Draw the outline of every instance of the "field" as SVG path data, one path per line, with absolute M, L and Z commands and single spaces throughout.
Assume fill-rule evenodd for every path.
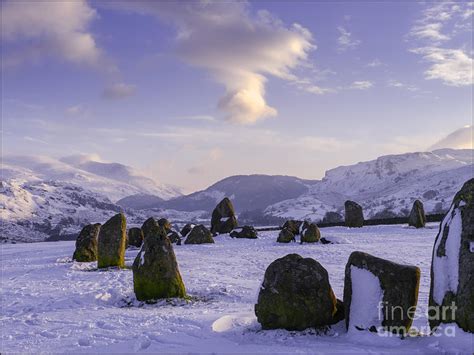
M 425 335 L 428 330 L 424 311 L 427 307 L 432 246 L 438 229 L 438 223 L 430 223 L 427 228 L 418 230 L 401 225 L 373 226 L 356 229 L 334 227 L 321 229 L 322 236 L 335 243 L 327 245 L 276 244 L 277 232 L 261 232 L 258 240 L 231 239 L 226 235 L 216 237 L 214 245 L 184 245 L 174 247 L 188 293 L 194 298 L 188 302 L 172 300 L 151 304 L 142 304 L 134 298 L 132 273 L 131 269 L 98 271 L 95 263 L 76 263 L 71 261 L 75 242 L 60 242 L 2 245 L 2 277 L 1 352 L 158 352 L 162 353 L 179 352 L 240 352 L 303 353 L 307 352 L 372 353 L 392 352 L 397 353 L 473 353 L 473 337 L 457 329 L 455 337 L 418 336 L 405 339 L 383 337 L 367 332 L 346 332 L 342 322 L 323 335 L 311 329 L 303 332 L 291 332 L 283 330 L 262 331 L 254 315 L 253 308 L 266 267 L 274 260 L 289 253 L 295 253 L 318 260 L 329 272 L 331 284 L 337 297 L 342 299 L 345 265 L 351 252 L 358 250 L 397 262 L 416 265 L 422 269 L 418 306 L 420 316 L 413 324 Z M 126 261 L 130 266 L 139 250 L 127 250 Z

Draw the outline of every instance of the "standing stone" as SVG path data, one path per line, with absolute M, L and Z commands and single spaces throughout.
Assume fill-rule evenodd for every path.
M 345 223 L 347 227 L 363 227 L 364 221 L 363 211 L 361 206 L 355 202 L 349 200 L 345 202 Z
M 263 329 L 274 329 L 281 328 L 289 330 L 303 330 L 310 327 L 322 327 L 335 323 L 336 307 L 336 298 L 330 285 L 327 271 L 316 260 L 309 258 L 304 258 L 296 254 L 290 254 L 282 258 L 276 260 L 269 265 L 265 273 L 264 279 L 259 292 L 258 299 L 255 309 L 256 316 Z
M 350 256 L 345 269 L 344 292 L 344 299 L 346 326 L 348 330 L 356 329 L 361 330 L 376 330 L 381 327 L 386 330 L 399 334 L 406 334 L 412 323 L 417 304 L 420 273 L 420 268 L 413 266 L 399 264 L 361 252 L 355 251 Z
M 235 238 L 255 239 L 258 239 L 257 232 L 253 226 L 243 226 L 240 232 L 236 231 L 232 231 L 230 234 L 230 237 Z
M 182 228 L 180 233 L 183 238 L 185 238 L 194 227 L 196 225 L 189 223 Z
M 143 245 L 140 251 L 134 261 L 132 269 L 133 273 L 134 292 L 139 301 L 145 301 L 166 298 L 183 298 L 186 296 L 185 287 L 181 277 L 173 248 L 169 239 L 166 235 L 166 230 L 153 219 L 149 219 L 144 225 L 143 230 L 145 237 Z
M 201 225 L 196 225 L 191 231 L 185 241 L 184 244 L 197 244 L 214 243 L 214 241 L 213 237 L 211 233 L 205 226 Z
M 293 220 L 287 220 L 282 227 L 282 229 L 286 229 L 292 233 L 293 235 L 297 235 L 300 233 L 300 229 L 303 223 L 303 221 Z
M 319 241 L 321 236 L 320 231 L 316 224 L 312 223 L 311 223 L 307 225 L 307 226 L 301 233 L 301 243 L 314 243 Z
M 421 228 L 425 227 L 426 222 L 426 218 L 424 210 L 423 204 L 420 200 L 416 200 L 414 203 L 408 219 L 408 225 L 417 228 Z
M 129 246 L 133 246 L 138 248 L 141 247 L 144 239 L 144 236 L 142 231 L 141 228 L 135 227 L 128 229 L 128 244 Z
M 435 240 L 431 268 L 431 281 L 429 301 L 429 320 L 431 328 L 435 329 L 440 323 L 449 323 L 454 322 L 465 331 L 474 333 L 474 179 L 469 179 L 455 196 L 449 211 L 441 223 L 439 232 Z M 452 308 L 453 304 L 456 308 Z
M 97 260 L 97 256 L 98 236 L 101 224 L 97 223 L 98 224 L 93 224 L 87 225 L 82 229 L 79 235 L 76 240 L 75 246 L 76 248 L 73 255 L 73 260 L 80 262 L 91 262 Z
M 289 229 L 285 228 L 281 230 L 277 239 L 277 242 L 280 243 L 290 243 L 291 241 L 296 242 L 295 236 Z
M 162 218 L 158 220 L 158 225 L 162 227 L 168 232 L 170 232 L 172 229 L 171 223 L 165 218 Z
M 216 207 L 213 211 L 211 221 L 211 233 L 223 234 L 224 233 L 229 233 L 238 226 L 238 225 L 233 206 L 230 200 L 226 196 Z
M 104 268 L 113 266 L 124 267 L 124 261 L 126 245 L 126 219 L 123 213 L 119 213 L 107 221 L 100 229 L 98 240 L 98 268 Z
M 179 235 L 176 231 L 172 230 L 171 230 L 167 232 L 167 237 L 171 240 L 169 241 L 173 244 L 181 245 L 181 239 Z

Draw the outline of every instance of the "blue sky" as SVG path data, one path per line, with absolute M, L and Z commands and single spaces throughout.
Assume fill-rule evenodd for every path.
M 119 2 L 4 2 L 2 6 L 2 99 L 3 149 L 5 154 L 43 154 L 57 157 L 78 154 L 96 154 L 106 161 L 116 161 L 136 167 L 160 181 L 180 185 L 189 191 L 206 186 L 228 175 L 256 173 L 295 175 L 306 178 L 321 178 L 327 169 L 388 154 L 424 150 L 457 129 L 472 124 L 472 3 L 282 2 Z M 454 146 L 473 145 L 469 142 L 456 142 Z

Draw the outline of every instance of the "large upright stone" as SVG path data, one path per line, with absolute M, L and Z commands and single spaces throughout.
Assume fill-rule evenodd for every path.
M 316 260 L 309 258 L 304 258 L 296 254 L 290 254 L 282 258 L 276 260 L 270 264 L 265 272 L 264 279 L 259 292 L 257 304 L 255 306 L 255 312 L 258 322 L 261 323 L 263 329 L 270 329 L 283 328 L 289 330 L 301 330 L 311 327 L 322 327 L 335 323 L 336 308 L 336 298 L 330 285 L 327 271 Z
M 123 213 L 119 213 L 108 220 L 100 229 L 98 240 L 98 268 L 104 268 L 113 266 L 124 267 L 124 260 L 126 245 L 126 219 Z
M 362 207 L 360 205 L 353 201 L 349 200 L 345 202 L 345 223 L 347 227 L 362 227 L 364 223 L 364 219 Z
M 431 269 L 431 283 L 429 301 L 429 319 L 431 328 L 435 328 L 441 323 L 448 323 L 455 322 L 459 327 L 468 332 L 474 333 L 474 179 L 469 179 L 455 196 L 449 211 L 441 223 L 439 232 L 435 240 Z
M 237 221 L 232 203 L 226 196 L 216 207 L 213 211 L 211 221 L 211 233 L 215 233 L 220 234 L 225 233 L 229 233 L 238 226 Z
M 306 228 L 301 231 L 301 234 L 300 239 L 301 243 L 312 243 L 319 242 L 321 237 L 320 231 L 317 225 L 313 223 L 309 223 Z
M 350 256 L 345 269 L 344 292 L 344 299 L 346 326 L 348 330 L 377 330 L 381 328 L 399 334 L 406 334 L 412 323 L 417 304 L 420 273 L 420 268 L 413 266 L 399 264 L 361 252 L 355 251 Z
M 169 239 L 166 235 L 166 229 L 158 224 L 154 219 L 148 219 L 143 226 L 143 230 L 145 237 L 143 245 L 140 251 L 134 261 L 132 269 L 133 273 L 134 292 L 138 300 L 143 301 L 166 298 L 182 298 L 186 296 L 185 287 L 181 277 L 173 248 Z
M 165 218 L 162 218 L 157 221 L 158 225 L 162 227 L 168 232 L 170 232 L 172 229 L 171 223 Z
M 278 243 L 290 243 L 291 241 L 296 242 L 296 240 L 295 236 L 291 231 L 291 230 L 287 228 L 283 228 L 279 233 L 277 240 Z
M 133 246 L 138 248 L 141 247 L 144 239 L 144 236 L 142 231 L 141 228 L 135 227 L 128 229 L 128 244 L 129 246 Z
M 213 237 L 211 233 L 205 226 L 201 225 L 197 225 L 189 232 L 185 241 L 184 244 L 197 244 L 214 243 L 214 241 Z
M 183 238 L 187 238 L 186 237 L 189 233 L 193 229 L 195 225 L 190 223 L 188 223 L 181 229 L 180 233 Z
M 76 240 L 75 246 L 76 248 L 73 255 L 73 260 L 80 262 L 89 262 L 96 261 L 97 259 L 98 234 L 99 234 L 101 223 L 87 225 L 82 229 L 79 235 Z
M 417 228 L 421 228 L 425 227 L 426 221 L 427 221 L 424 209 L 423 204 L 420 200 L 416 200 L 413 204 L 413 206 L 408 219 L 408 225 Z
M 293 220 L 286 220 L 282 227 L 282 230 L 285 229 L 289 230 L 293 235 L 297 235 L 300 234 L 300 230 L 303 223 L 303 221 Z

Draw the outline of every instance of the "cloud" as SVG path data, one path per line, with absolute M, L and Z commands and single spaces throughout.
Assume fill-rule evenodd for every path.
M 399 82 L 399 81 L 391 79 L 392 80 L 388 80 L 387 85 L 388 87 L 399 88 L 403 88 L 407 90 L 412 92 L 419 91 L 419 88 L 415 86 Z
M 225 87 L 225 95 L 218 101 L 218 108 L 224 112 L 226 119 L 232 122 L 244 124 L 252 124 L 277 114 L 277 110 L 267 104 L 265 97 L 265 87 L 268 77 L 276 77 L 287 81 L 295 80 L 292 70 L 305 61 L 310 51 L 315 48 L 311 33 L 301 25 L 295 24 L 287 26 L 265 10 L 252 14 L 246 2 L 216 2 L 210 1 L 196 2 L 133 1 L 135 2 L 113 2 L 108 5 L 120 9 L 156 16 L 160 20 L 172 24 L 176 29 L 176 52 L 181 59 L 190 65 L 207 70 L 213 79 Z
M 349 87 L 349 89 L 364 90 L 371 88 L 374 85 L 373 82 L 369 81 L 354 81 Z
M 136 91 L 136 87 L 137 86 L 124 83 L 117 83 L 105 88 L 102 94 L 102 97 L 108 99 L 122 99 L 133 95 Z
M 412 28 L 411 35 L 416 37 L 420 39 L 428 39 L 436 41 L 445 41 L 450 39 L 450 37 L 446 35 L 441 33 L 442 23 L 427 23 L 429 24 L 424 24 L 416 26 Z
M 442 80 L 444 84 L 458 87 L 471 85 L 474 83 L 473 74 L 473 58 L 460 49 L 446 49 L 434 47 L 425 47 L 410 50 L 414 53 L 422 55 L 425 61 L 432 63 L 431 67 L 424 72 L 425 78 L 429 80 L 436 79 Z
M 73 116 L 82 114 L 84 111 L 84 107 L 83 109 L 82 105 L 74 105 L 69 107 L 65 110 L 66 114 Z
M 45 141 L 38 138 L 36 138 L 29 136 L 24 136 L 23 139 L 30 142 L 43 144 L 45 145 L 49 145 L 49 143 Z
M 9 48 L 9 53 L 5 58 L 5 65 L 15 65 L 27 61 L 36 60 L 44 56 L 56 56 L 76 64 L 97 65 L 102 55 L 92 34 L 88 29 L 89 25 L 97 16 L 96 11 L 89 6 L 86 1 L 76 0 L 78 1 L 44 1 L 32 2 L 10 1 L 3 2 L 1 6 L 2 16 L 2 41 L 15 44 L 14 48 Z
M 384 64 L 377 58 L 376 58 L 372 61 L 370 62 L 365 66 L 373 68 L 376 67 L 382 66 Z
M 352 33 L 348 31 L 344 28 L 344 27 L 340 26 L 336 29 L 339 31 L 340 35 L 338 38 L 338 51 L 343 52 L 349 49 L 353 49 L 360 45 L 361 41 L 356 39 L 352 39 Z
M 458 87 L 471 85 L 474 83 L 472 70 L 473 62 L 472 53 L 464 49 L 472 47 L 472 43 L 468 42 L 463 45 L 454 40 L 458 34 L 465 31 L 472 31 L 472 4 L 459 2 L 460 3 L 443 2 L 428 6 L 422 11 L 421 16 L 416 22 L 409 33 L 409 37 L 414 38 L 417 43 L 416 47 L 409 50 L 413 53 L 421 55 L 423 59 L 432 65 L 424 72 L 425 79 L 430 80 L 434 79 L 441 80 L 445 85 Z
M 200 121 L 206 121 L 211 122 L 216 121 L 216 118 L 210 115 L 193 115 L 189 116 L 182 116 L 177 118 L 181 120 Z
M 433 150 L 445 148 L 460 149 L 473 149 L 473 132 L 474 130 L 472 125 L 468 125 L 451 133 L 445 137 L 428 148 L 429 151 L 433 151 Z

